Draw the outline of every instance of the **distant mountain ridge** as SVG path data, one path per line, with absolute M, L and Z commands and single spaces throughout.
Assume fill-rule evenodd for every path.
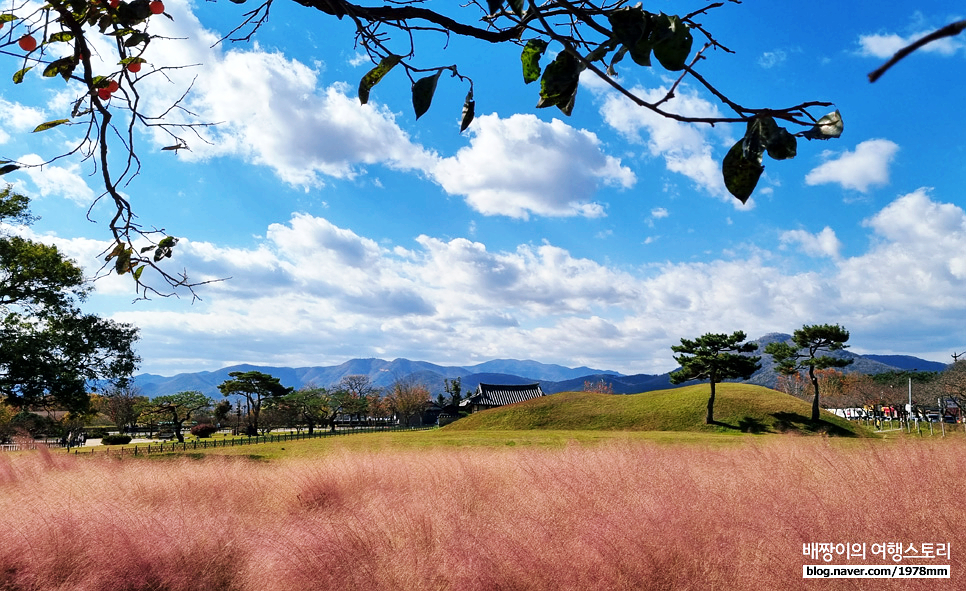
M 475 390 L 479 383 L 496 383 L 519 384 L 538 382 L 549 385 L 558 382 L 578 381 L 583 386 L 582 376 L 621 376 L 618 372 L 583 367 L 573 368 L 527 360 L 501 359 L 470 366 L 446 366 L 400 358 L 390 361 L 373 359 L 353 359 L 335 366 L 326 366 L 295 368 L 243 364 L 212 371 L 179 374 L 171 377 L 148 374 L 134 376 L 134 384 L 146 396 L 153 397 L 188 390 L 196 390 L 213 397 L 221 397 L 217 386 L 230 378 L 232 372 L 260 371 L 277 377 L 283 385 L 296 388 L 311 384 L 328 387 L 338 383 L 343 377 L 351 375 L 366 375 L 377 387 L 387 387 L 401 379 L 409 379 L 424 384 L 435 394 L 444 391 L 444 380 L 460 377 L 464 392 Z
M 242 364 L 211 371 L 184 373 L 169 377 L 143 373 L 134 377 L 134 384 L 146 396 L 153 397 L 189 390 L 196 390 L 219 400 L 218 385 L 227 380 L 231 372 L 259 371 L 278 377 L 283 385 L 297 388 L 312 384 L 328 388 L 349 375 L 366 375 L 376 387 L 386 388 L 398 380 L 410 380 L 426 385 L 434 397 L 444 391 L 444 380 L 460 378 L 464 394 L 474 391 L 479 383 L 520 384 L 539 382 L 546 393 L 583 390 L 585 382 L 607 382 L 616 394 L 628 394 L 670 388 L 670 373 L 625 375 L 618 372 L 584 367 L 571 368 L 529 360 L 497 359 L 470 366 L 447 366 L 401 358 L 390 361 L 371 358 L 350 360 L 338 365 L 296 368 Z M 946 365 L 910 356 L 892 355 L 856 355 L 845 349 L 835 355 L 854 359 L 854 363 L 843 370 L 847 372 L 878 373 L 900 370 L 940 371 Z M 757 339 L 763 367 L 747 382 L 773 388 L 777 382 L 774 362 L 763 351 L 767 343 L 791 340 L 791 334 L 770 333 Z

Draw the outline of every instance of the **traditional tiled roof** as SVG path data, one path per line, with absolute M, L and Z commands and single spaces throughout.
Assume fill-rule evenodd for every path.
M 474 395 L 461 402 L 461 406 L 477 405 L 484 406 L 500 406 L 544 396 L 539 383 L 523 385 L 494 385 L 480 383 Z

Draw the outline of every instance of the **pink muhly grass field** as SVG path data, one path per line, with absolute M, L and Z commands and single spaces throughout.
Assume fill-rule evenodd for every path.
M 623 443 L 560 449 L 443 449 L 416 451 L 342 452 L 312 460 L 261 462 L 237 459 L 149 461 L 79 458 L 43 453 L 0 457 L 0 591 L 117 591 L 373 589 L 420 590 L 722 589 L 906 589 L 963 588 L 965 557 L 966 441 L 833 443 L 821 439 L 777 438 L 717 447 Z M 951 543 L 951 558 L 927 562 L 952 565 L 952 579 L 874 579 L 802 580 L 802 564 L 824 564 L 801 555 L 805 542 Z M 893 564 L 891 560 L 869 556 L 865 561 L 836 558 L 830 564 Z

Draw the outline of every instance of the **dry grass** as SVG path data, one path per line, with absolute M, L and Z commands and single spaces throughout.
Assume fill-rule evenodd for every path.
M 814 438 L 777 438 L 727 446 L 672 446 L 630 441 L 553 449 L 541 448 L 346 451 L 315 459 L 263 462 L 226 458 L 162 461 L 100 460 L 39 453 L 0 457 L 0 591 L 173 591 L 203 589 L 267 591 L 318 589 L 414 590 L 727 589 L 933 589 L 937 580 L 802 580 L 802 542 L 951 542 L 953 559 L 931 562 L 952 564 L 952 581 L 938 582 L 944 589 L 961 587 L 966 539 L 959 526 L 964 520 L 966 441 L 838 442 Z M 865 564 L 889 562 L 870 557 Z

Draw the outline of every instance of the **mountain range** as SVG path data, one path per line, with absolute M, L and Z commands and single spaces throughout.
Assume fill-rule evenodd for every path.
M 283 385 L 297 388 L 308 385 L 330 387 L 348 375 L 366 375 L 376 387 L 386 388 L 401 379 L 426 385 L 434 397 L 444 391 L 444 380 L 460 378 L 464 394 L 476 390 L 478 383 L 501 384 L 523 384 L 539 382 L 546 393 L 583 390 L 585 382 L 603 381 L 610 384 L 615 394 L 627 394 L 670 388 L 670 373 L 625 375 L 618 372 L 583 367 L 571 368 L 529 360 L 500 359 L 470 366 L 446 366 L 400 358 L 392 361 L 372 359 L 354 359 L 338 365 L 300 368 L 274 367 L 242 364 L 211 371 L 180 374 L 170 377 L 142 373 L 134 377 L 134 384 L 145 396 L 153 397 L 194 389 L 218 400 L 221 396 L 217 386 L 228 379 L 231 372 L 259 371 L 278 377 Z M 892 355 L 857 355 L 843 349 L 834 355 L 853 359 L 853 363 L 842 371 L 873 374 L 900 370 L 940 371 L 947 365 L 910 356 Z M 771 387 L 776 385 L 777 377 L 771 357 L 761 353 L 769 342 L 791 340 L 791 334 L 771 333 L 757 339 L 762 367 L 749 379 L 750 383 Z

